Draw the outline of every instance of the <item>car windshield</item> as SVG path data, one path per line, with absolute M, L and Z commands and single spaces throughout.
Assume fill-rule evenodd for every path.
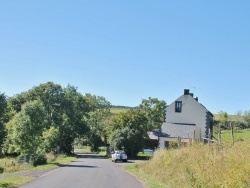
M 124 154 L 126 153 L 122 150 L 120 150 L 115 152 L 118 154 Z

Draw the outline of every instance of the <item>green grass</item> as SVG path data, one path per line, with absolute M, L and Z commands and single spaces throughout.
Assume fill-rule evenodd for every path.
M 30 165 L 27 163 L 22 164 L 18 164 L 18 163 L 17 159 L 13 158 L 4 158 L 0 160 L 0 169 L 3 169 L 3 173 L 9 173 L 25 171 L 30 170 L 36 170 L 47 169 L 57 167 L 60 165 L 68 164 L 69 163 L 77 159 L 76 158 L 75 156 L 68 156 L 60 155 L 56 158 L 54 158 L 54 160 L 49 161 L 47 164 L 41 165 L 35 167 Z
M 0 180 L 0 188 L 14 188 L 19 186 L 23 184 L 25 184 L 31 181 L 32 180 L 34 179 L 31 177 L 19 177 L 15 176 L 17 177 L 10 177 L 3 180 Z
M 234 139 L 236 142 L 250 139 L 250 129 L 245 129 L 243 130 L 235 130 L 234 133 Z M 222 141 L 229 143 L 232 142 L 232 135 L 230 130 L 225 130 L 221 132 L 221 137 Z M 217 137 L 217 135 L 213 135 L 216 137 Z
M 12 158 L 5 158 L 0 160 L 0 168 L 4 170 L 4 174 L 16 172 L 20 172 L 29 170 L 30 171 L 42 170 L 54 168 L 65 165 L 77 159 L 76 158 L 75 156 L 71 156 L 59 155 L 58 157 L 44 165 L 41 165 L 34 167 L 26 163 L 22 164 L 18 164 L 17 160 Z M 6 187 L 10 188 L 19 186 L 20 185 L 24 184 L 32 180 L 34 178 L 30 177 L 20 177 L 14 176 L 12 177 L 6 178 L 2 180 L 0 180 L 0 188 L 2 187 Z
M 123 108 L 111 108 L 110 112 L 113 114 L 117 114 L 128 111 L 129 110 L 131 109 Z

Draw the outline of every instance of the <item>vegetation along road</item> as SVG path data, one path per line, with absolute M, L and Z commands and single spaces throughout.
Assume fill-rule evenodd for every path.
M 43 175 L 43 176 L 39 177 L 32 181 L 27 184 L 21 186 L 21 188 L 45 188 L 43 187 L 51 188 L 55 187 L 66 188 L 70 187 L 79 188 L 85 187 L 92 188 L 100 187 L 105 188 L 115 187 L 124 188 L 133 188 L 142 187 L 141 183 L 133 176 L 123 170 L 121 163 L 112 163 L 110 159 L 107 159 L 93 155 L 87 154 L 80 154 L 77 160 L 67 165 L 63 166 Z

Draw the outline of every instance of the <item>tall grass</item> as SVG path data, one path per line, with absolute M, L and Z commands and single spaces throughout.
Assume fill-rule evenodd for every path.
M 75 160 L 77 158 L 73 156 L 67 156 L 63 154 L 56 156 L 55 156 L 51 154 L 48 154 L 46 155 L 47 159 L 47 164 L 41 165 L 39 165 L 35 167 L 26 162 L 24 163 L 18 163 L 18 160 L 15 158 L 4 158 L 0 159 L 0 174 L 3 173 L 8 173 L 24 171 L 29 170 L 35 170 L 51 168 L 57 167 L 60 165 L 68 164 L 70 162 Z
M 250 187 L 250 140 L 239 142 L 234 145 L 235 146 L 229 145 L 220 146 L 216 144 L 210 145 L 205 145 L 197 143 L 192 146 L 175 150 L 160 150 L 156 152 L 151 160 L 144 163 L 140 163 L 137 167 L 146 174 L 149 174 L 162 182 L 168 187 L 184 187 L 188 188 L 195 187 L 209 188 L 220 187 Z
M 18 163 L 18 160 L 13 158 L 4 158 L 0 159 L 0 174 L 3 173 L 8 173 L 20 171 L 24 170 L 32 168 L 31 167 L 31 165 L 27 163 Z

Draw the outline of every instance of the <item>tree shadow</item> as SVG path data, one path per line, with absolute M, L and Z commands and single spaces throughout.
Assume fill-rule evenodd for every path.
M 78 153 L 77 158 L 85 158 L 98 159 L 106 159 L 107 157 L 106 156 L 91 154 L 79 154 Z
M 148 159 L 152 158 L 152 156 L 137 156 L 133 157 L 129 157 L 130 160 L 135 160 L 133 161 L 140 160 L 150 160 Z
M 67 167 L 82 168 L 100 168 L 97 166 L 83 165 L 77 165 L 71 164 L 67 164 L 53 163 L 60 167 Z

